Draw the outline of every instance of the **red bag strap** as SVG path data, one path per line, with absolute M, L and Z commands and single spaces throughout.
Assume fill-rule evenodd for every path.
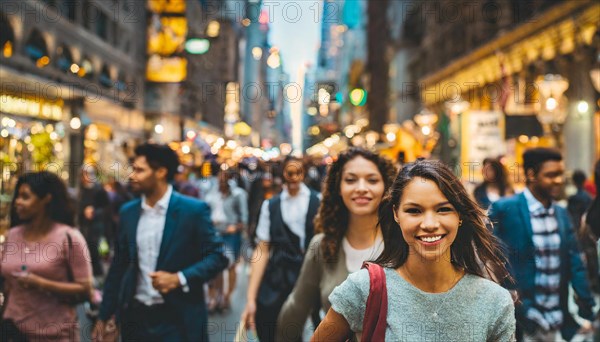
M 363 328 L 361 342 L 372 341 L 384 341 L 386 329 L 388 304 L 387 297 L 386 277 L 383 267 L 377 264 L 369 262 L 365 262 L 362 267 L 367 269 L 369 273 L 370 283 L 370 292 L 367 300 L 365 314 L 363 322 Z

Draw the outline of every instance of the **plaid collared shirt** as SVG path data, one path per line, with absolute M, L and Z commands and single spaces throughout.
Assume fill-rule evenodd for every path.
M 555 216 L 555 203 L 547 208 L 532 195 L 530 191 L 526 188 L 524 192 L 528 205 L 533 233 L 532 237 L 535 248 L 536 267 L 535 284 L 535 302 L 534 307 L 527 312 L 527 317 L 535 321 L 542 328 L 547 331 L 559 329 L 563 322 L 563 315 L 560 306 L 560 297 L 559 293 L 560 283 L 560 246 L 561 240 L 558 228 L 558 222 Z

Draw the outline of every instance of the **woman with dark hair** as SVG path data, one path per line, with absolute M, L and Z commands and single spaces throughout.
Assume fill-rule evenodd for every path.
M 404 165 L 379 208 L 379 220 L 385 245 L 384 251 L 375 262 L 384 268 L 387 297 L 390 304 L 387 309 L 385 340 L 396 341 L 433 340 L 448 340 L 507 341 L 513 339 L 515 328 L 514 307 L 512 298 L 508 291 L 487 278 L 502 281 L 509 277 L 503 259 L 492 234 L 486 227 L 484 213 L 469 196 L 459 180 L 448 167 L 439 162 L 423 160 Z M 367 270 L 363 269 L 350 275 L 346 281 L 334 289 L 329 298 L 332 306 L 312 338 L 316 341 L 343 340 L 351 333 L 362 334 L 367 299 L 370 291 L 370 278 Z
M 328 298 L 334 288 L 343 282 L 350 273 L 358 271 L 365 260 L 376 260 L 383 250 L 384 245 L 380 228 L 378 224 L 377 210 L 385 193 L 391 185 L 396 174 L 396 169 L 390 161 L 364 149 L 353 148 L 339 156 L 338 160 L 331 165 L 324 182 L 323 196 L 315 224 L 317 232 L 322 232 L 312 239 L 303 264 L 298 281 L 283 307 L 278 320 L 278 341 L 297 341 L 302 340 L 303 327 L 309 313 L 314 309 L 323 309 L 326 313 L 331 306 Z
M 79 341 L 79 330 L 75 308 L 75 303 L 89 297 L 91 290 L 91 265 L 85 240 L 79 231 L 72 228 L 74 221 L 74 210 L 67 194 L 66 186 L 58 176 L 46 171 L 26 174 L 18 179 L 11 209 L 11 226 L 2 249 L 3 253 L 0 263 L 0 273 L 4 283 L 4 289 L 8 296 L 1 327 L 1 336 L 11 341 L 33 340 L 72 341 Z
M 507 172 L 503 164 L 498 159 L 486 158 L 483 162 L 483 169 L 482 171 L 484 179 L 482 183 L 475 187 L 473 194 L 476 201 L 483 209 L 487 209 L 494 202 L 503 197 L 514 194 L 514 191 L 509 182 Z
M 311 190 L 303 183 L 305 175 L 305 169 L 301 159 L 293 157 L 287 157 L 283 163 L 283 176 L 285 180 L 285 186 L 282 193 L 270 199 L 263 202 L 256 231 L 257 241 L 257 246 L 254 250 L 251 261 L 251 270 L 247 293 L 247 303 L 241 318 L 248 328 L 256 331 L 260 341 L 266 342 L 275 340 L 277 318 L 283 304 L 292 290 L 298 278 L 305 254 L 314 235 L 314 217 L 316 216 L 320 200 L 317 193 Z

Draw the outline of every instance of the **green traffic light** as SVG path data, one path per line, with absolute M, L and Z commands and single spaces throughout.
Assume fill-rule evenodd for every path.
M 364 106 L 367 100 L 367 93 L 364 89 L 358 88 L 354 88 L 350 93 L 350 102 L 355 106 Z

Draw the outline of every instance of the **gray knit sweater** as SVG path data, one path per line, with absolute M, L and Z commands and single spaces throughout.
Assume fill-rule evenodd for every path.
M 474 275 L 467 274 L 451 289 L 444 293 L 426 293 L 413 286 L 405 280 L 393 269 L 385 269 L 388 295 L 388 308 L 386 341 L 514 341 L 515 324 L 514 307 L 511 296 L 508 291 L 493 282 Z M 345 317 L 354 332 L 361 333 L 370 285 L 368 271 L 364 269 L 352 274 L 340 285 L 334 289 L 329 298 L 333 309 Z

